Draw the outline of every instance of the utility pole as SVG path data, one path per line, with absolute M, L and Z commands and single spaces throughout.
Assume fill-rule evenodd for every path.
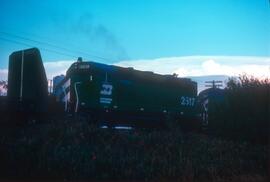
M 223 86 L 223 81 L 217 81 L 213 80 L 211 81 L 205 81 L 206 84 L 205 87 L 212 88 L 219 88 Z

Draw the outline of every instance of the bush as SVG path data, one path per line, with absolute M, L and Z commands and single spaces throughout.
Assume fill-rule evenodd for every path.
M 257 142 L 261 142 L 265 143 L 268 141 L 270 113 L 270 79 L 261 80 L 250 77 L 245 75 L 238 78 L 240 79 L 230 79 L 225 90 L 225 96 L 224 102 L 220 103 L 216 103 L 215 101 L 211 101 L 209 105 L 209 128 L 213 133 L 231 138 L 232 139 L 242 139 Z

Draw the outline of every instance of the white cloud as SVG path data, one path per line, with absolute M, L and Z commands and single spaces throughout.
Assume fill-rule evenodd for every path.
M 8 69 L 0 69 L 0 81 L 3 81 L 1 80 L 6 81 L 8 77 Z
M 71 61 L 67 60 L 65 61 L 57 61 L 49 62 L 45 62 L 44 65 L 46 71 L 47 79 L 51 79 L 55 76 L 63 74 L 65 75 L 67 70 L 71 65 L 74 61 Z
M 180 77 L 193 76 L 218 75 L 237 76 L 243 74 L 253 75 L 254 76 L 260 78 L 270 77 L 270 57 L 255 57 L 233 56 L 189 56 L 187 57 L 174 57 L 146 60 L 123 61 L 121 62 L 115 63 L 115 65 L 126 67 L 133 67 L 139 70 L 151 71 L 162 74 L 168 74 L 177 73 Z
M 68 60 L 66 61 L 58 61 L 48 62 L 44 62 L 44 67 L 46 72 L 47 78 L 47 79 L 51 79 L 55 76 L 62 74 L 64 74 L 65 75 L 67 70 L 71 65 L 74 61 L 70 61 Z M 3 80 L 7 80 L 8 78 L 8 69 L 0 69 L 0 81 Z
M 136 60 L 122 61 L 113 64 L 116 65 L 126 67 L 132 67 L 139 70 L 148 71 L 152 71 L 156 73 L 164 74 L 168 74 L 177 73 L 181 77 L 195 76 L 216 75 L 220 75 L 237 76 L 244 73 L 257 77 L 261 78 L 270 77 L 270 57 L 255 57 L 233 56 L 188 56 L 184 57 L 173 57 L 153 59 Z M 55 76 L 66 73 L 66 71 L 74 61 L 70 60 L 64 60 L 58 61 L 44 62 L 44 65 L 48 79 L 51 79 Z M 7 80 L 8 69 L 0 69 L 0 80 Z

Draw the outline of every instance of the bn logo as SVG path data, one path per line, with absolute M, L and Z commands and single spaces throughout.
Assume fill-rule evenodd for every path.
M 112 91 L 113 87 L 111 84 L 102 84 L 102 87 L 100 93 L 102 95 L 112 95 Z

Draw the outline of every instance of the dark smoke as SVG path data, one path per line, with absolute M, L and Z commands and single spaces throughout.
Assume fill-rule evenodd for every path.
M 119 42 L 117 37 L 104 25 L 95 21 L 91 13 L 84 13 L 78 17 L 64 16 L 62 14 L 53 17 L 53 21 L 55 22 L 56 26 L 62 29 L 62 30 L 66 30 L 68 34 L 74 35 L 74 38 L 78 37 L 75 42 L 82 41 L 86 41 L 90 43 L 86 50 L 89 50 L 89 53 L 96 52 L 98 56 L 108 58 L 111 63 L 115 61 L 126 60 L 129 58 L 124 48 Z
M 126 60 L 128 57 L 126 52 L 122 45 L 119 42 L 117 38 L 105 25 L 98 23 L 95 22 L 93 17 L 91 14 L 87 13 L 82 15 L 79 18 L 74 20 L 70 27 L 73 34 L 74 33 L 75 33 L 79 35 L 84 35 L 87 39 L 89 42 L 91 46 L 90 47 L 98 48 L 99 52 L 106 56 L 115 61 L 124 60 Z

